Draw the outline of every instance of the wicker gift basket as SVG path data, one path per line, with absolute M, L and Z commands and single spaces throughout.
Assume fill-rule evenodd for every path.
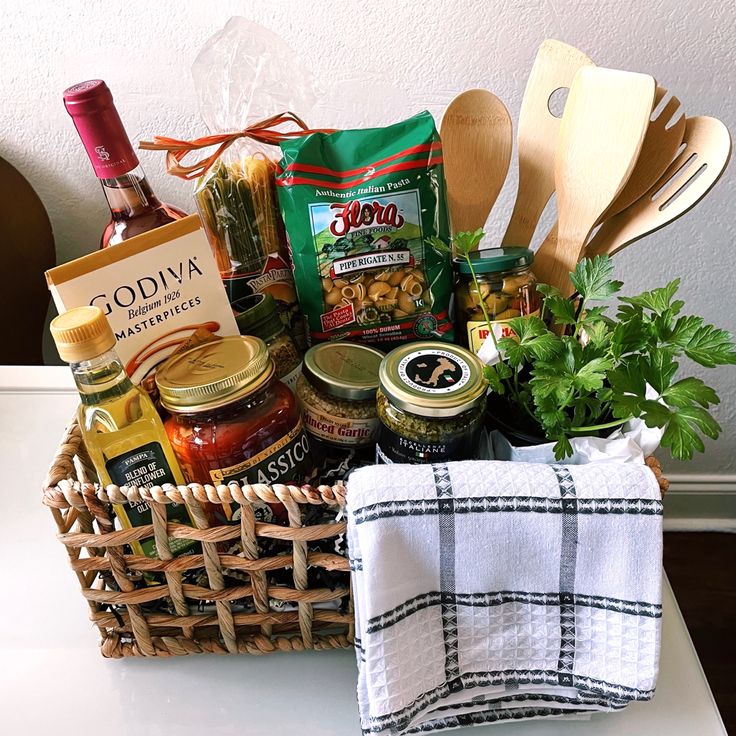
M 105 657 L 182 655 L 198 653 L 260 654 L 280 650 L 343 648 L 352 645 L 353 621 L 347 557 L 335 553 L 308 551 L 309 542 L 334 539 L 345 533 L 346 524 L 337 518 L 345 500 L 345 486 L 228 485 L 215 487 L 198 485 L 143 488 L 95 485 L 97 476 L 85 450 L 78 424 L 74 420 L 65 432 L 45 482 L 44 502 L 51 510 L 62 542 L 89 606 L 91 619 L 101 634 L 101 651 Z M 112 505 L 136 503 L 145 500 L 152 510 L 152 526 L 116 530 Z M 202 506 L 208 502 L 241 503 L 240 524 L 211 526 Z M 288 526 L 256 522 L 250 502 L 283 503 L 288 513 Z M 167 524 L 166 505 L 174 502 L 187 504 L 196 525 Z M 174 558 L 169 548 L 169 537 L 200 541 L 202 553 Z M 126 546 L 134 540 L 154 536 L 160 559 L 127 553 Z M 333 587 L 309 588 L 307 569 L 316 567 L 335 572 Z M 334 522 L 308 525 L 303 522 L 308 507 L 318 505 L 333 511 Z M 259 557 L 259 540 L 284 540 L 291 552 Z M 293 585 L 270 585 L 268 572 L 291 569 Z M 139 583 L 143 573 L 161 573 L 166 580 L 153 586 Z M 242 556 L 223 552 L 224 542 L 240 541 Z M 314 604 L 343 601 L 341 609 L 320 609 Z M 213 611 L 198 611 L 205 601 Z M 278 610 L 286 603 L 295 610 Z M 237 576 L 237 586 L 226 583 Z
M 200 653 L 251 654 L 309 649 L 347 648 L 352 644 L 354 629 L 347 558 L 337 553 L 308 551 L 308 543 L 340 537 L 347 526 L 338 517 L 345 502 L 346 486 L 231 485 L 214 487 L 195 484 L 174 488 L 100 487 L 74 420 L 65 432 L 45 482 L 44 499 L 57 524 L 59 541 L 64 545 L 90 610 L 90 618 L 100 632 L 102 656 L 117 658 L 127 656 L 170 656 Z M 112 505 L 147 501 L 152 511 L 153 526 L 116 530 Z M 239 525 L 211 526 L 202 506 L 207 502 L 241 503 L 242 512 Z M 250 502 L 259 501 L 284 504 L 288 513 L 288 526 L 256 522 Z M 174 502 L 187 504 L 196 527 L 166 523 L 166 505 Z M 169 548 L 169 537 L 196 540 L 202 544 L 201 553 L 174 558 Z M 161 559 L 129 554 L 129 542 L 154 535 Z M 332 587 L 309 587 L 308 567 L 334 571 Z M 260 540 L 286 541 L 291 552 L 272 555 L 260 555 Z M 317 505 L 334 514 L 332 523 L 309 524 L 307 511 Z M 271 585 L 268 572 L 291 569 L 293 585 Z M 664 494 L 668 484 L 655 457 L 647 458 Z M 161 573 L 165 579 L 153 586 L 139 583 L 143 573 Z M 223 552 L 223 542 L 240 541 L 242 555 Z M 314 604 L 343 601 L 342 608 L 322 609 Z M 199 611 L 205 601 L 213 611 Z M 286 601 L 294 610 L 279 610 Z M 236 575 L 238 585 L 227 584 Z

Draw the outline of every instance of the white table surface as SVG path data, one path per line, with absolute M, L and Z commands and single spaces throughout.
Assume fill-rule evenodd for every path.
M 0 527 L 0 555 L 3 562 L 0 613 L 0 729 L 7 734 L 77 735 L 94 732 L 109 736 L 230 735 L 347 736 L 360 734 L 355 697 L 356 671 L 353 651 L 282 653 L 260 657 L 203 655 L 163 659 L 107 660 L 99 655 L 96 633 L 87 619 L 87 608 L 61 545 L 55 539 L 55 525 L 49 511 L 40 504 L 40 485 L 59 438 L 77 403 L 66 368 L 16 368 L 0 366 L 0 465 L 2 476 Z M 587 722 L 536 721 L 458 730 L 454 734 L 510 736 L 604 735 L 629 736 L 711 736 L 727 734 L 671 590 L 665 584 L 661 668 L 656 694 L 650 703 L 635 703 L 621 713 L 595 715 Z

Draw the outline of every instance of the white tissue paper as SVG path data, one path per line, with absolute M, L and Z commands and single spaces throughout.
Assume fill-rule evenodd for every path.
M 654 453 L 659 446 L 664 432 L 663 428 L 648 428 L 643 420 L 638 418 L 629 420 L 606 438 L 592 437 L 577 437 L 571 440 L 573 454 L 562 461 L 566 465 L 578 465 L 592 463 L 629 463 L 644 464 L 645 458 Z M 490 433 L 491 459 L 523 462 L 553 464 L 559 463 L 554 456 L 554 442 L 534 446 L 514 447 L 497 429 Z M 647 386 L 646 399 L 658 399 L 658 394 L 651 386 Z

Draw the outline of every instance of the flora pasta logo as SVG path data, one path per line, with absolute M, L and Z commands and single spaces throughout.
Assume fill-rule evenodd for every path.
M 343 236 L 352 230 L 373 225 L 388 225 L 398 230 L 404 223 L 404 218 L 399 212 L 395 202 L 383 205 L 376 201 L 363 203 L 359 200 L 353 200 L 347 203 L 334 203 L 329 206 L 334 213 L 334 218 L 329 227 L 331 233 L 335 236 Z

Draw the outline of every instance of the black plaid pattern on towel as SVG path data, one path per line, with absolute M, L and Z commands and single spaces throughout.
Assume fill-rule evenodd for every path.
M 356 652 L 359 670 L 358 698 L 363 731 L 372 734 L 422 733 L 469 725 L 551 716 L 577 718 L 590 711 L 616 710 L 652 696 L 657 676 L 661 615 L 661 502 L 657 481 L 646 466 L 609 464 L 570 467 L 488 461 L 416 466 L 375 466 L 352 473 L 348 498 L 348 535 L 356 614 Z

